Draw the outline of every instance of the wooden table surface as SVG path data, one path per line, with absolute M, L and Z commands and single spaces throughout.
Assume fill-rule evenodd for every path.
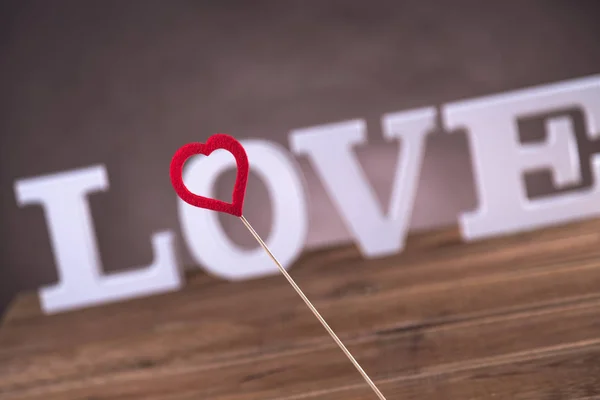
M 403 254 L 376 260 L 363 260 L 355 247 L 349 246 L 308 253 L 289 271 L 388 399 L 534 399 L 547 400 L 600 398 L 600 221 L 596 220 L 525 234 L 469 244 L 462 244 L 456 229 L 411 236 Z M 190 276 L 186 287 L 179 292 L 51 316 L 41 315 L 36 294 L 24 294 L 13 303 L 0 328 L 0 399 L 169 399 L 259 400 L 326 399 L 339 400 L 378 399 L 285 280 L 278 275 L 264 279 L 235 283 L 219 281 L 200 272 Z

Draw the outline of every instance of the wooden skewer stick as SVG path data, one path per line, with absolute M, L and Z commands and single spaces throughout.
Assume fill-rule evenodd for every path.
M 302 299 L 315 316 L 327 331 L 332 338 L 352 363 L 379 398 L 381 400 L 386 400 L 383 395 L 371 379 L 352 355 L 335 333 L 308 299 L 292 278 L 268 248 L 266 244 L 248 222 L 243 215 L 239 217 L 244 224 L 257 241 L 277 266 L 280 271 Z

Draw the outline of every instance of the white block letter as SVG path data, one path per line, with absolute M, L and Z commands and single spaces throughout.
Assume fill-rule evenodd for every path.
M 379 206 L 375 195 L 353 151 L 353 146 L 366 143 L 366 127 L 364 121 L 357 120 L 293 131 L 290 136 L 291 148 L 295 153 L 307 155 L 350 231 L 354 236 L 361 251 L 366 257 L 376 257 L 396 253 L 402 250 L 417 188 L 424 149 L 424 141 L 428 132 L 434 128 L 435 120 L 435 108 L 425 108 L 416 110 L 385 115 L 383 119 L 384 137 L 389 140 L 400 140 L 400 151 L 389 208 L 387 215 Z
M 300 172 L 286 150 L 270 142 L 259 140 L 242 141 L 248 157 L 251 171 L 256 172 L 266 185 L 270 197 L 273 214 L 273 225 L 269 236 L 265 241 L 279 261 L 287 268 L 303 250 L 308 227 L 307 207 Z M 183 235 L 191 254 L 197 263 L 214 275 L 231 280 L 239 280 L 263 276 L 278 272 L 277 268 L 260 246 L 249 251 L 239 247 L 232 242 L 223 229 L 218 219 L 217 212 L 192 206 L 179 199 L 178 208 Z M 235 168 L 235 162 L 225 150 L 217 150 L 209 156 L 196 156 L 187 161 L 184 167 L 183 180 L 191 192 L 207 197 L 214 197 L 214 185 L 219 175 L 230 168 Z
M 108 180 L 104 166 L 94 166 L 87 168 L 45 176 L 18 180 L 15 184 L 16 195 L 19 206 L 34 204 L 41 204 L 45 212 L 45 216 L 59 277 L 58 284 L 40 288 L 41 305 L 45 313 L 54 313 L 104 303 L 178 289 L 182 283 L 173 250 L 173 234 L 167 231 L 153 235 L 152 241 L 155 257 L 154 263 L 148 267 L 135 271 L 103 275 L 92 221 L 86 195 L 98 191 L 108 190 Z
M 585 117 L 587 133 L 590 137 L 600 134 L 600 75 L 551 85 L 449 104 L 444 107 L 444 118 L 448 129 L 453 130 L 462 128 L 468 130 L 479 202 L 479 207 L 475 212 L 465 213 L 459 218 L 464 239 L 470 240 L 534 229 L 584 218 L 600 215 L 600 188 L 598 184 L 600 163 L 600 157 L 596 155 L 591 158 L 594 182 L 591 188 L 577 190 L 529 201 L 525 191 L 523 175 L 528 170 L 551 169 L 555 186 L 559 187 L 580 182 L 580 162 L 571 120 L 565 116 L 546 120 L 547 141 L 539 144 L 521 144 L 517 124 L 517 118 L 552 112 L 567 108 L 579 107 Z

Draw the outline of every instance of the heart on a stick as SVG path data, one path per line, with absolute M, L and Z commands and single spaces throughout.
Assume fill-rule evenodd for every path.
M 194 206 L 216 211 L 227 213 L 238 217 L 242 216 L 243 203 L 247 184 L 249 169 L 249 165 L 247 155 L 242 145 L 234 137 L 224 134 L 214 134 L 204 143 L 190 143 L 183 146 L 177 150 L 172 159 L 170 169 L 170 176 L 172 184 L 179 197 L 187 203 Z M 232 194 L 232 202 L 228 203 L 220 200 L 209 198 L 192 193 L 184 184 L 182 175 L 184 163 L 191 157 L 199 154 L 208 156 L 217 149 L 222 149 L 228 151 L 234 156 L 237 166 L 237 172 L 236 179 Z
M 239 217 L 257 241 L 277 266 L 280 271 L 292 286 L 341 349 L 381 400 L 386 400 L 384 396 L 333 331 L 321 316 L 280 262 L 275 257 L 266 244 L 242 214 L 243 204 L 249 170 L 249 165 L 246 153 L 241 144 L 231 136 L 223 134 L 215 134 L 208 139 L 206 143 L 192 143 L 182 146 L 174 155 L 171 163 L 170 174 L 173 187 L 181 199 L 194 206 L 227 213 Z M 228 151 L 234 156 L 237 166 L 237 174 L 232 196 L 234 200 L 230 203 L 197 195 L 189 191 L 183 182 L 182 173 L 184 162 L 192 156 L 198 154 L 208 156 L 216 149 L 223 149 Z

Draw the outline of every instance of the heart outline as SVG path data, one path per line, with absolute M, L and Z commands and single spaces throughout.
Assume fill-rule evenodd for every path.
M 246 152 L 240 142 L 230 135 L 220 133 L 210 136 L 205 143 L 188 143 L 178 149 L 173 156 L 170 166 L 170 176 L 172 185 L 175 191 L 181 199 L 190 205 L 215 211 L 227 213 L 238 217 L 242 216 L 243 206 L 249 171 L 249 164 Z M 194 194 L 186 187 L 183 181 L 183 166 L 188 159 L 194 155 L 200 154 L 209 156 L 214 150 L 222 149 L 230 152 L 234 157 L 236 161 L 237 169 L 236 179 L 233 190 L 231 203 Z

